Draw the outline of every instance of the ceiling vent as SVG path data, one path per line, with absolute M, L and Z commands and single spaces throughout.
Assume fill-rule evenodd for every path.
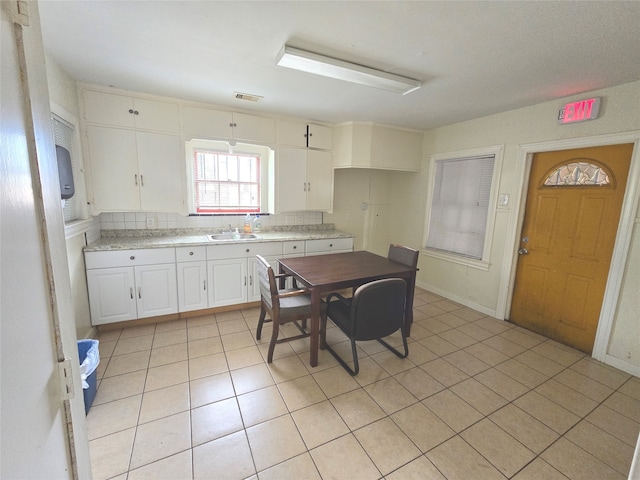
M 263 99 L 263 97 L 258 95 L 247 94 L 247 93 L 234 92 L 234 95 L 236 99 L 254 102 L 257 102 Z

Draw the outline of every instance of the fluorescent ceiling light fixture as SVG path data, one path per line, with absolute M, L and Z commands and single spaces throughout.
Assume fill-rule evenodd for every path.
M 277 65 L 323 76 L 399 93 L 404 95 L 420 88 L 421 82 L 417 80 L 389 73 L 363 66 L 295 48 L 285 45 L 278 55 L 276 61 Z

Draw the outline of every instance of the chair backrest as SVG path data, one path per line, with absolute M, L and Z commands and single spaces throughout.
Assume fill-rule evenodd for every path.
M 357 341 L 378 339 L 389 335 L 403 327 L 407 283 L 401 278 L 390 278 L 370 282 L 360 286 L 354 293 L 350 310 L 351 324 L 354 330 L 351 335 Z
M 402 245 L 392 244 L 389 246 L 388 257 L 389 259 L 409 266 L 415 267 L 417 266 L 419 251 L 413 249 Z
M 264 302 L 272 309 L 274 308 L 274 301 L 278 307 L 279 306 L 278 291 L 273 270 L 267 261 L 261 255 L 256 255 L 256 264 L 258 275 L 261 297 Z

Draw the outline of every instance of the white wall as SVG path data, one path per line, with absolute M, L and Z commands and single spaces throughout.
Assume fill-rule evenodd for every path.
M 85 246 L 85 233 L 96 226 L 97 220 L 89 218 L 85 222 L 81 222 L 72 228 L 66 227 L 66 238 L 67 256 L 69 263 L 69 272 L 73 298 L 73 305 L 77 338 L 90 338 L 94 332 L 91 326 L 84 263 L 83 247 Z M 46 72 L 52 110 L 74 125 L 77 135 L 79 128 L 79 107 L 75 80 L 62 70 L 52 58 L 45 55 Z M 73 152 L 82 159 L 82 149 L 78 148 Z M 81 196 L 85 188 L 76 188 L 76 193 Z
M 421 245 L 424 225 L 427 176 L 430 155 L 496 145 L 504 145 L 504 157 L 498 194 L 509 194 L 511 200 L 508 208 L 499 208 L 495 217 L 494 237 L 489 270 L 485 272 L 421 254 L 418 284 L 434 286 L 449 297 L 488 312 L 498 312 L 505 306 L 498 303 L 505 298 L 505 292 L 500 290 L 508 285 L 504 269 L 517 234 L 515 227 L 522 212 L 518 200 L 524 186 L 522 158 L 518 153 L 521 145 L 601 136 L 625 132 L 640 131 L 640 81 L 628 84 L 601 90 L 428 131 L 425 135 L 423 170 L 413 182 L 407 182 L 404 176 L 396 174 L 391 175 L 392 207 L 390 213 L 391 223 L 380 226 L 381 233 L 397 229 L 400 225 L 419 224 L 408 233 L 407 243 L 414 246 Z M 618 367 L 624 368 L 624 363 L 633 370 L 640 366 L 640 321 L 634 312 L 638 312 L 638 266 L 640 251 L 637 231 L 627 259 L 619 304 L 614 319 L 614 326 L 608 353 L 623 361 Z M 555 120 L 561 104 L 592 96 L 603 97 L 603 106 L 599 119 L 571 125 L 558 125 Z M 412 198 L 416 199 L 414 208 L 408 208 Z
M 498 194 L 510 194 L 510 205 L 497 208 L 490 267 L 487 272 L 427 256 L 423 250 L 420 256 L 417 284 L 493 316 L 503 308 L 510 274 L 505 264 L 515 240 L 515 229 L 520 213 L 518 199 L 523 188 L 522 166 L 519 151 L 521 145 L 594 137 L 640 130 L 640 81 L 624 85 L 596 91 L 427 131 L 423 148 L 423 167 L 420 173 L 390 172 L 351 169 L 335 170 L 334 214 L 325 216 L 325 220 L 356 235 L 356 248 L 363 248 L 384 255 L 390 242 L 406 244 L 414 248 L 421 248 L 425 221 L 429 159 L 431 155 L 504 144 L 504 155 Z M 607 362 L 636 374 L 640 369 L 640 320 L 636 314 L 640 309 L 640 220 L 636 212 L 633 241 L 629 250 L 609 345 Z M 599 95 L 604 99 L 599 119 L 579 124 L 558 125 L 555 118 L 562 103 Z M 374 207 L 365 212 L 359 210 L 362 201 L 369 201 Z M 375 199 L 383 199 L 379 206 Z

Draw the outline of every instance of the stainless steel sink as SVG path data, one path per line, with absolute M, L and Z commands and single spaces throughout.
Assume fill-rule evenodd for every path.
M 223 233 L 219 234 L 211 234 L 207 236 L 210 241 L 235 240 L 245 240 L 256 239 L 260 237 L 256 234 L 246 233 L 238 233 L 240 234 L 232 233 Z

